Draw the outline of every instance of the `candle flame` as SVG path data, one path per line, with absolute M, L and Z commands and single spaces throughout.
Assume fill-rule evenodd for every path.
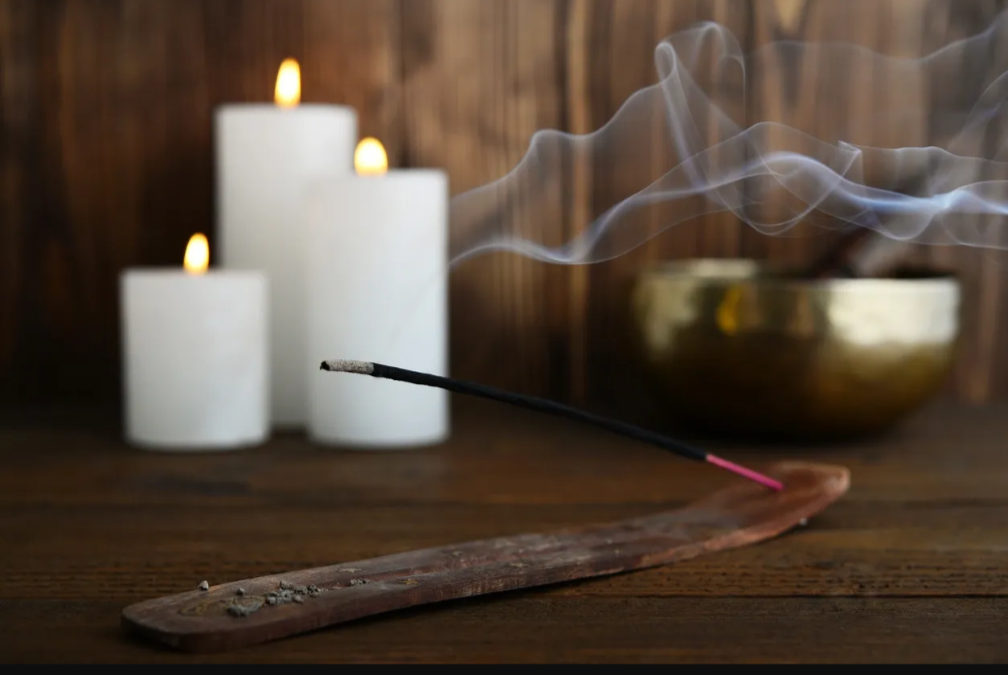
M 278 72 L 275 88 L 275 101 L 278 106 L 287 108 L 297 106 L 300 101 L 301 94 L 300 71 L 298 62 L 291 57 L 283 61 Z
M 374 138 L 369 137 L 360 141 L 355 151 L 354 158 L 354 166 L 359 175 L 376 175 L 386 173 L 388 168 L 387 154 L 381 142 Z
M 207 271 L 209 260 L 209 248 L 206 236 L 201 233 L 193 234 L 187 245 L 184 257 L 184 269 L 191 274 L 203 274 Z

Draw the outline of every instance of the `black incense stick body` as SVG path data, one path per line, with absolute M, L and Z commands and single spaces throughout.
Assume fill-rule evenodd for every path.
M 780 490 L 784 488 L 780 482 L 663 435 L 626 423 L 597 415 L 553 401 L 509 392 L 483 385 L 371 362 L 347 360 L 331 360 L 322 362 L 321 369 L 327 371 L 368 375 L 379 378 L 439 388 L 458 393 L 486 398 L 537 411 L 547 413 L 600 427 L 614 433 L 657 446 L 689 459 L 709 463 L 775 490 Z

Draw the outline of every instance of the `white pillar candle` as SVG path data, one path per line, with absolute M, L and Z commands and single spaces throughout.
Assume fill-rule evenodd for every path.
M 362 448 L 390 448 L 428 445 L 444 441 L 449 434 L 449 397 L 444 390 L 362 376 L 319 371 L 320 362 L 329 359 L 355 359 L 371 361 L 447 376 L 448 319 L 447 292 L 448 179 L 442 170 L 386 170 L 384 151 L 374 138 L 362 141 L 357 157 L 367 159 L 367 150 L 378 151 L 382 164 L 377 175 L 332 176 L 316 182 L 310 190 L 306 209 L 309 235 L 307 266 L 308 348 L 311 363 L 308 432 L 314 442 Z M 367 168 L 358 161 L 359 172 Z
M 206 238 L 195 234 L 186 250 L 184 269 L 128 269 L 120 277 L 122 354 L 126 438 L 130 443 L 150 450 L 187 451 L 235 449 L 264 442 L 269 432 L 268 387 L 268 279 L 259 271 L 207 271 Z
M 353 155 L 357 137 L 357 117 L 354 108 L 344 106 L 300 104 L 300 82 L 295 62 L 284 62 L 278 75 L 274 104 L 237 104 L 220 107 L 215 114 L 215 139 L 218 222 L 221 264 L 224 269 L 257 269 L 265 271 L 270 280 L 271 306 L 270 340 L 271 396 L 271 422 L 274 427 L 294 429 L 304 427 L 307 415 L 307 394 L 304 287 L 304 253 L 306 246 L 301 210 L 307 185 L 313 177 L 331 174 L 353 174 Z

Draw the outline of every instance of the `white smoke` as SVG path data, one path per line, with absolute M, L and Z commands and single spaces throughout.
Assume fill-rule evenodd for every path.
M 585 136 L 544 129 L 533 136 L 527 154 L 511 172 L 496 181 L 454 197 L 451 207 L 452 264 L 486 251 L 509 251 L 556 264 L 595 263 L 625 254 L 667 228 L 709 212 L 730 212 L 761 233 L 779 235 L 815 213 L 844 226 L 868 227 L 889 238 L 923 243 L 991 247 L 992 237 L 981 228 L 1003 227 L 1001 220 L 969 217 L 974 214 L 1008 215 L 1008 136 L 998 136 L 1008 94 L 1008 71 L 977 82 L 967 94 L 972 104 L 965 110 L 957 103 L 931 110 L 929 115 L 956 130 L 921 147 L 876 147 L 849 139 L 822 139 L 796 127 L 768 121 L 741 122 L 725 112 L 742 107 L 705 84 L 729 75 L 740 76 L 784 62 L 797 69 L 811 60 L 894 82 L 915 78 L 940 89 L 945 81 L 960 94 L 970 79 L 961 77 L 960 64 L 989 60 L 996 40 L 1007 35 L 1008 13 L 1003 13 L 983 32 L 917 59 L 889 57 L 851 44 L 778 42 L 746 55 L 730 30 L 716 23 L 702 23 L 661 41 L 655 52 L 658 82 L 633 94 L 605 126 Z M 551 247 L 533 233 L 551 230 L 543 220 L 564 212 L 575 165 L 603 167 L 614 176 L 625 166 L 627 175 L 640 176 L 640 149 L 660 149 L 667 162 L 591 218 L 570 241 Z M 909 102 L 876 112 L 876 124 L 899 124 Z M 656 230 L 651 209 L 663 205 L 661 226 Z M 843 102 L 823 100 L 816 105 L 832 106 Z M 657 133 L 654 119 L 663 121 Z

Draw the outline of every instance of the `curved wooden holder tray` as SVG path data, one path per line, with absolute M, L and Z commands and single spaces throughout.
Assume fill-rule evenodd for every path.
M 749 545 L 774 537 L 818 514 L 846 493 L 850 484 L 847 468 L 805 463 L 781 463 L 770 473 L 786 486 L 781 492 L 770 491 L 748 482 L 736 485 L 676 510 L 610 523 L 576 528 L 545 534 L 530 534 L 489 539 L 232 582 L 130 605 L 121 614 L 124 627 L 185 652 L 223 651 L 274 640 L 376 614 L 448 600 L 616 574 L 681 561 L 707 553 Z

